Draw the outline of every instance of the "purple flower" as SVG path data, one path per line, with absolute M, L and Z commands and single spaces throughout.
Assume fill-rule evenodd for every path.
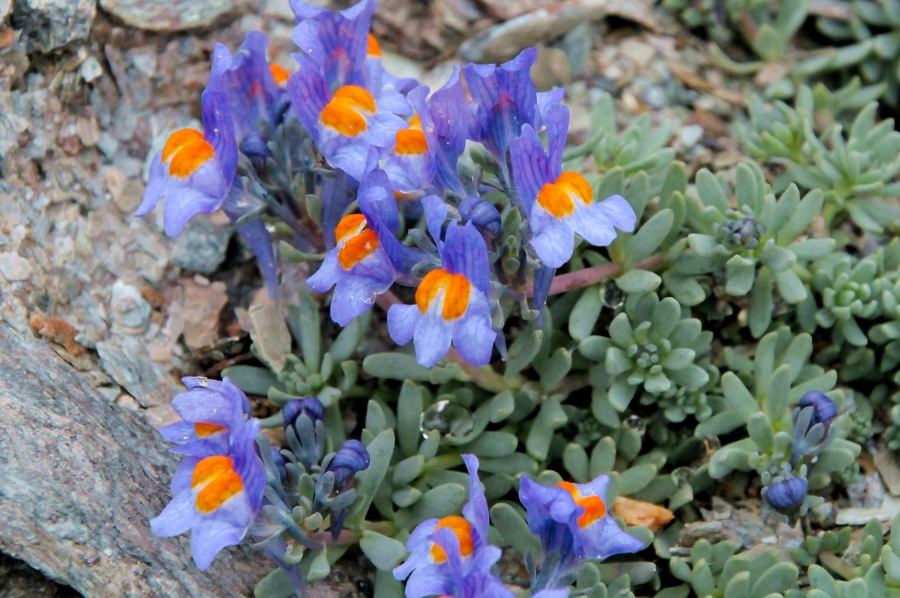
M 331 92 L 326 77 L 317 65 L 302 55 L 294 54 L 301 68 L 288 79 L 288 88 L 294 111 L 307 129 L 328 163 L 333 167 L 342 169 L 357 180 L 361 180 L 366 172 L 370 147 L 385 148 L 394 145 L 397 132 L 407 127 L 406 121 L 398 115 L 410 112 L 406 101 L 400 94 L 382 94 L 380 89 L 368 89 L 359 85 L 344 85 Z
M 469 64 L 463 68 L 472 98 L 470 134 L 474 140 L 482 142 L 498 161 L 506 173 L 506 152 L 511 141 L 519 135 L 524 125 L 537 125 L 538 109 L 537 93 L 530 77 L 530 69 L 537 57 L 537 50 L 533 47 L 524 50 L 514 59 L 499 66 Z
M 191 547 L 195 563 L 200 570 L 207 569 L 218 552 L 224 547 L 240 543 L 260 509 L 266 484 L 263 465 L 256 452 L 255 438 L 259 430 L 259 421 L 252 419 L 232 431 L 231 442 L 226 453 L 204 457 L 192 456 L 185 459 L 176 471 L 171 484 L 171 492 L 176 495 L 159 516 L 150 521 L 152 532 L 161 537 L 177 536 L 191 529 Z
M 366 176 L 358 194 L 358 202 L 362 213 L 345 216 L 335 227 L 336 246 L 327 253 L 320 268 L 307 282 L 314 291 L 322 293 L 335 286 L 330 312 L 333 320 L 343 326 L 372 307 L 377 296 L 389 289 L 400 274 L 418 260 L 418 252 L 404 246 L 392 235 L 399 226 L 399 212 L 389 183 L 383 171 L 375 170 Z
M 366 58 L 363 67 L 363 77 L 367 88 L 380 88 L 384 91 L 394 90 L 402 94 L 406 94 L 419 84 L 417 80 L 410 78 L 401 78 L 393 76 L 385 70 L 382 59 L 382 51 L 380 45 L 375 37 L 369 32 Z
M 429 148 L 428 140 L 422 129 L 420 118 L 416 115 L 411 121 L 408 128 L 397 131 L 394 145 L 389 150 L 389 156 L 384 168 L 393 189 L 399 192 L 407 194 L 415 193 L 428 187 L 435 176 L 435 164 Z
M 463 517 L 452 516 L 424 521 L 417 526 L 408 539 L 406 547 L 410 554 L 405 562 L 394 569 L 394 577 L 399 580 L 409 578 L 406 585 L 406 598 L 414 598 L 433 595 L 451 596 L 459 598 L 513 598 L 512 594 L 490 570 L 501 555 L 501 550 L 487 543 L 489 517 L 487 504 L 477 472 L 479 463 L 475 455 L 462 455 L 470 476 L 470 501 L 463 509 Z
M 565 144 L 569 118 L 568 108 L 558 105 L 549 109 L 545 118 L 548 146 L 546 151 L 533 126 L 525 125 L 522 135 L 510 143 L 510 154 L 515 184 L 526 211 L 533 236 L 531 244 L 544 265 L 550 268 L 559 268 L 569 260 L 574 250 L 574 234 L 578 234 L 594 246 L 608 246 L 616 237 L 616 228 L 628 232 L 634 231 L 636 215 L 628 202 L 617 194 L 595 204 L 591 185 L 580 175 L 573 172 L 561 172 L 562 154 Z
M 363 0 L 350 8 L 337 12 L 307 4 L 301 0 L 291 0 L 290 4 L 295 14 L 298 24 L 293 33 L 293 40 L 301 50 L 302 54 L 320 67 L 332 89 L 346 85 L 364 85 L 361 72 L 369 52 L 369 31 L 370 21 L 377 4 L 377 0 Z
M 251 426 L 249 401 L 245 394 L 226 377 L 221 381 L 211 380 L 204 378 L 186 377 L 182 380 L 188 391 L 175 396 L 172 401 L 172 407 L 184 421 L 162 427 L 158 430 L 166 440 L 180 444 L 171 452 L 198 457 L 205 457 L 227 453 L 235 435 L 244 427 Z
M 766 488 L 764 488 L 764 497 L 771 506 L 777 510 L 782 511 L 790 511 L 801 505 L 808 492 L 808 481 L 802 477 L 791 477 L 786 479 L 779 476 L 779 480 L 774 482 Z
M 469 125 L 469 114 L 464 91 L 458 68 L 455 68 L 448 82 L 428 98 L 429 88 L 421 85 L 409 93 L 409 99 L 420 120 L 420 128 L 424 136 L 424 145 L 429 161 L 428 180 L 419 189 L 425 189 L 427 184 L 433 182 L 434 189 L 439 192 L 449 190 L 461 195 L 465 194 L 458 177 L 457 163 L 465 148 Z M 393 175 L 392 182 L 400 179 L 402 160 L 398 159 L 389 159 L 387 169 L 390 177 L 392 168 L 397 168 L 400 172 Z
M 251 156 L 268 155 L 264 137 L 257 129 L 258 121 L 263 121 L 272 130 L 279 125 L 289 105 L 286 89 L 278 84 L 286 84 L 288 74 L 284 69 L 276 65 L 269 65 L 266 59 L 268 40 L 262 32 L 250 30 L 225 73 L 226 90 L 235 120 L 235 130 L 238 143 L 244 153 Z
M 216 44 L 209 84 L 201 97 L 203 133 L 192 129 L 181 129 L 170 136 L 162 150 L 154 158 L 151 165 L 148 184 L 136 215 L 145 216 L 164 198 L 164 226 L 167 236 L 177 236 L 192 216 L 198 213 L 211 213 L 220 208 L 234 181 L 238 155 L 231 110 L 225 83 L 225 73 L 232 61 L 230 52 L 220 44 Z
M 558 585 L 568 585 L 564 579 L 579 566 L 583 559 L 603 559 L 617 554 L 637 552 L 645 547 L 643 542 L 621 530 L 607 509 L 605 498 L 610 479 L 605 475 L 600 475 L 588 484 L 577 484 L 562 482 L 554 487 L 543 486 L 524 475 L 521 480 L 519 493 L 520 501 L 526 509 L 529 529 L 540 538 L 544 558 L 557 551 L 560 565 L 552 572 L 550 566 L 542 570 L 537 583 L 537 588 L 552 588 Z
M 485 365 L 489 362 L 496 334 L 491 325 L 491 310 L 489 302 L 489 261 L 484 239 L 471 222 L 463 226 L 450 222 L 445 242 L 441 244 L 439 236 L 434 237 L 441 252 L 442 266 L 429 272 L 418 286 L 415 305 L 393 305 L 388 312 L 388 328 L 392 339 L 402 346 L 414 339 L 417 359 L 422 366 L 432 367 L 445 356 L 452 343 L 463 358 L 475 365 Z
M 822 424 L 826 432 L 837 415 L 837 408 L 834 402 L 826 395 L 819 391 L 809 391 L 802 396 L 799 402 L 799 407 L 802 409 L 810 406 L 814 408 L 814 413 L 810 425 Z

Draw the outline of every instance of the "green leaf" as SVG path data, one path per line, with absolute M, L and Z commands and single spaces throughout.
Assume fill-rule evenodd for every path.
M 283 386 L 279 382 L 276 375 L 269 369 L 252 366 L 240 365 L 235 365 L 224 369 L 221 373 L 223 377 L 228 377 L 239 388 L 248 394 L 266 396 L 272 386 L 283 390 Z
M 365 336 L 368 330 L 371 319 L 371 311 L 368 311 L 351 321 L 347 326 L 340 331 L 328 351 L 336 363 L 341 363 L 351 358 L 359 344 Z
M 254 598 L 294 598 L 295 594 L 293 583 L 283 568 L 278 567 L 265 576 L 257 584 L 254 590 Z
M 739 378 L 733 372 L 727 372 L 722 375 L 721 382 L 722 389 L 726 399 L 730 405 L 740 416 L 744 421 L 748 421 L 749 417 L 753 414 L 761 410 L 755 398 L 746 388 Z
M 377 435 L 366 447 L 370 457 L 370 464 L 368 468 L 358 473 L 356 486 L 357 498 L 349 510 L 349 517 L 361 521 L 365 516 L 377 490 L 383 479 L 390 465 L 395 443 L 393 429 L 386 429 Z
M 363 361 L 363 370 L 371 376 L 384 379 L 422 381 L 431 383 L 433 370 L 438 370 L 442 372 L 448 372 L 447 368 L 436 366 L 430 369 L 419 365 L 414 356 L 402 353 L 377 353 L 368 355 Z
M 310 564 L 309 569 L 305 577 L 307 582 L 315 582 L 326 578 L 330 572 L 330 566 L 326 552 L 322 552 L 313 558 Z M 313 554 L 308 552 L 306 556 Z
M 396 522 L 400 525 L 413 527 L 425 520 L 431 518 L 440 518 L 457 513 L 465 501 L 467 489 L 459 484 L 448 483 L 436 487 L 423 494 L 411 509 L 409 522 Z
M 628 244 L 627 255 L 624 265 L 626 270 L 652 255 L 669 232 L 673 224 L 674 214 L 671 209 L 664 209 L 653 216 L 640 228 Z
M 459 447 L 460 453 L 473 453 L 479 457 L 494 458 L 504 457 L 514 452 L 518 445 L 518 438 L 513 434 L 500 431 L 488 431 L 482 433 L 472 442 Z
M 649 484 L 653 480 L 657 473 L 657 466 L 648 463 L 648 464 L 637 465 L 628 469 L 620 474 L 620 485 L 619 494 L 626 496 L 630 495 L 640 490 Z
M 397 407 L 397 433 L 401 451 L 406 455 L 415 455 L 421 438 L 420 421 L 423 410 L 423 400 L 420 388 L 410 380 L 406 380 L 403 384 L 399 395 Z
M 515 406 L 515 400 L 512 392 L 507 390 L 496 395 L 491 399 L 490 410 L 490 419 L 491 423 L 497 423 L 504 420 L 513 413 Z
M 755 278 L 756 268 L 756 264 L 754 260 L 745 258 L 735 254 L 726 264 L 726 292 L 733 296 L 745 296 L 751 289 Z
M 320 261 L 325 258 L 325 254 L 313 254 L 301 252 L 282 240 L 279 244 L 279 254 L 283 262 L 292 264 L 303 263 L 314 261 Z
M 373 435 L 377 435 L 386 428 L 386 419 L 382 408 L 378 402 L 374 400 L 370 400 L 368 403 L 365 424 L 365 428 L 369 430 Z
M 392 484 L 395 486 L 402 486 L 410 483 L 418 477 L 422 470 L 425 460 L 422 455 L 414 455 L 399 462 L 394 468 L 392 478 Z
M 289 305 L 290 318 L 289 323 L 292 332 L 299 343 L 303 360 L 308 369 L 312 372 L 319 371 L 321 360 L 321 339 L 319 307 L 308 290 L 302 289 L 300 293 L 300 303 Z
M 730 207 L 727 200 L 724 189 L 719 181 L 712 172 L 706 169 L 701 169 L 696 176 L 696 183 L 697 191 L 702 202 L 707 206 L 715 207 L 723 214 L 727 212 Z
M 580 341 L 588 337 L 591 333 L 599 317 L 602 307 L 602 302 L 597 285 L 586 288 L 574 306 L 569 317 L 568 326 L 569 335 L 576 341 Z
M 554 390 L 563 380 L 570 370 L 572 365 L 572 358 L 570 352 L 566 349 L 560 346 L 546 362 L 541 369 L 540 381 L 543 388 L 549 392 Z
M 530 365 L 540 350 L 543 336 L 542 330 L 534 330 L 525 332 L 515 339 L 510 346 L 504 374 L 505 378 L 512 378 Z
M 540 543 L 537 537 L 530 531 L 526 522 L 513 507 L 505 503 L 497 503 L 490 510 L 491 523 L 500 533 L 505 541 L 515 550 L 520 553 L 525 554 L 530 551 L 534 554 L 538 554 L 540 550 Z
M 407 553 L 403 543 L 369 530 L 364 530 L 359 543 L 362 550 L 377 569 L 384 571 L 390 571 L 400 563 Z
M 566 422 L 566 417 L 557 399 L 549 399 L 542 407 L 534 421 L 526 439 L 526 449 L 529 455 L 538 460 L 545 460 L 548 452 L 554 431 Z
M 749 434 L 759 448 L 760 452 L 765 453 L 771 451 L 775 444 L 775 440 L 771 422 L 765 413 L 759 412 L 751 415 L 747 422 L 747 426 Z
M 632 270 L 615 279 L 617 286 L 624 292 L 630 294 L 642 294 L 651 292 L 658 288 L 662 281 L 659 275 L 649 271 L 643 270 Z
M 579 444 L 573 442 L 568 444 L 563 453 L 563 463 L 573 480 L 578 483 L 587 483 L 591 479 L 589 471 L 589 462 L 587 454 L 584 448 Z
M 774 593 L 781 593 L 795 584 L 799 574 L 799 569 L 792 563 L 783 561 L 776 564 L 763 573 L 753 585 L 750 594 L 750 598 L 764 598 Z
M 771 323 L 773 302 L 772 291 L 771 287 L 772 281 L 772 272 L 768 268 L 764 267 L 759 269 L 753 288 L 749 318 L 749 324 L 751 332 L 754 338 L 758 338 L 764 334 Z

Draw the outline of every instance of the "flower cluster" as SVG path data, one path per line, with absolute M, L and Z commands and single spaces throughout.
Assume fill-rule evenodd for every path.
M 541 485 L 527 477 L 522 478 L 519 496 L 527 511 L 528 527 L 541 541 L 542 552 L 540 573 L 532 571 L 532 595 L 536 598 L 565 598 L 581 564 L 587 560 L 599 560 L 618 554 L 637 552 L 645 547 L 645 543 L 622 531 L 607 510 L 605 500 L 610 477 L 602 475 L 588 484 L 581 485 L 563 482 L 552 488 Z M 393 570 L 397 579 L 407 579 L 406 598 L 421 598 L 434 595 L 462 598 L 510 598 L 514 596 L 491 570 L 501 555 L 501 550 L 487 542 L 489 514 L 484 492 L 477 474 L 480 461 L 473 455 L 462 455 L 470 476 L 469 502 L 463 509 L 463 517 L 455 516 L 426 520 L 416 527 L 406 544 L 409 555 L 405 562 Z
M 379 44 L 368 32 L 376 0 L 365 0 L 339 13 L 292 1 L 298 23 L 294 31 L 296 72 L 266 63 L 267 38 L 260 32 L 250 32 L 235 57 L 223 46 L 216 45 L 209 84 L 202 97 L 204 133 L 189 129 L 174 132 L 153 160 L 149 183 L 137 215 L 147 215 L 162 198 L 166 233 L 176 236 L 194 214 L 223 209 L 258 257 L 272 294 L 277 288 L 277 274 L 272 243 L 263 217 L 275 216 L 293 229 L 300 251 L 326 252 L 321 265 L 307 283 L 321 294 L 333 289 L 330 316 L 343 327 L 366 311 L 395 284 L 416 288 L 414 305 L 399 305 L 393 300 L 388 316 L 390 336 L 401 345 L 413 341 L 418 362 L 427 367 L 437 364 L 454 345 L 462 358 L 475 365 L 488 364 L 494 344 L 505 356 L 503 303 L 521 302 L 533 292 L 535 308 L 540 315 L 555 271 L 570 261 L 579 237 L 594 246 L 609 246 L 619 231 L 633 231 L 637 218 L 630 204 L 618 194 L 597 202 L 591 184 L 578 172 L 562 172 L 562 154 L 568 130 L 569 110 L 562 103 L 563 89 L 538 94 L 529 76 L 538 51 L 531 47 L 503 66 L 471 64 L 454 71 L 448 82 L 432 93 L 428 87 L 390 75 L 383 67 Z M 473 168 L 465 150 L 469 141 L 482 145 L 473 151 L 489 172 Z M 396 237 L 408 230 L 416 248 Z M 302 181 L 303 195 L 295 193 L 296 181 Z
M 171 490 L 175 497 L 151 523 L 151 529 L 158 536 L 175 536 L 192 529 L 191 546 L 194 560 L 198 568 L 205 571 L 221 548 L 240 543 L 248 531 L 262 504 L 266 481 L 262 463 L 256 452 L 255 438 L 259 430 L 259 421 L 250 417 L 250 406 L 246 395 L 226 378 L 222 382 L 198 378 L 183 378 L 188 391 L 173 398 L 172 407 L 184 420 L 159 430 L 165 438 L 179 444 L 171 451 L 186 456 L 176 471 L 171 484 Z

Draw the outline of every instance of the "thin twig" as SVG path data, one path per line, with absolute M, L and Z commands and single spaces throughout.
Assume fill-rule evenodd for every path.
M 617 263 L 611 263 L 591 267 L 577 271 L 555 276 L 550 288 L 549 295 L 554 295 L 591 285 L 621 273 L 623 269 L 622 265 Z M 654 255 L 637 264 L 633 269 L 650 270 L 656 270 L 664 264 L 664 257 L 660 255 Z M 529 285 L 527 294 L 528 298 L 533 296 L 533 287 Z

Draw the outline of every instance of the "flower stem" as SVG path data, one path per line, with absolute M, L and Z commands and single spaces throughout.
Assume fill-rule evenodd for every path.
M 591 267 L 568 273 L 555 276 L 551 285 L 549 295 L 561 294 L 568 291 L 585 287 L 616 275 L 622 272 L 623 266 L 618 263 L 610 263 Z M 664 264 L 664 257 L 660 255 L 654 255 L 635 265 L 633 269 L 650 270 L 656 270 Z M 532 297 L 533 289 L 529 284 L 528 297 Z

